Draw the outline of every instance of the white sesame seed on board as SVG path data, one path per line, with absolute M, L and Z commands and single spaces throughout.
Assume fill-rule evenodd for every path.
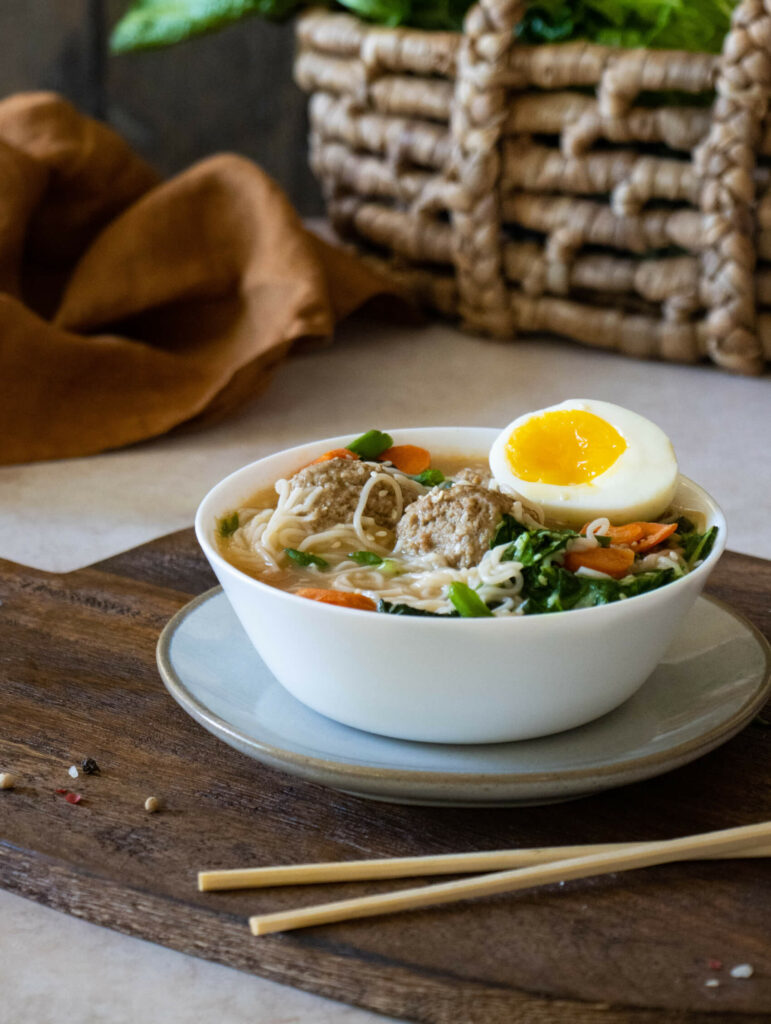
M 74 779 L 79 777 L 79 773 L 77 768 L 75 765 L 71 765 L 68 770 L 69 776 Z
M 144 806 L 145 810 L 150 813 L 154 813 L 160 810 L 161 806 L 160 801 L 155 796 L 151 796 L 146 799 Z
M 15 787 L 16 783 L 16 776 L 9 772 L 2 772 L 0 775 L 0 789 L 11 789 Z
M 704 982 L 705 987 L 716 988 L 720 986 L 720 981 L 715 978 L 710 978 Z
M 730 971 L 731 977 L 739 979 L 746 979 L 751 977 L 754 973 L 754 969 L 752 965 L 748 963 L 735 965 Z

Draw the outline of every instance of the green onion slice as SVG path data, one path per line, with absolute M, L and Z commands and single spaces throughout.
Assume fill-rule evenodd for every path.
M 476 592 L 462 582 L 454 582 L 448 586 L 447 596 L 455 608 L 462 617 L 492 617 L 492 613 Z
M 379 566 L 382 561 L 381 556 L 373 552 L 363 550 L 349 553 L 347 557 L 362 566 Z
M 388 434 L 375 429 L 366 432 L 346 446 L 348 450 L 358 455 L 361 459 L 369 461 L 375 459 L 393 445 L 393 438 Z

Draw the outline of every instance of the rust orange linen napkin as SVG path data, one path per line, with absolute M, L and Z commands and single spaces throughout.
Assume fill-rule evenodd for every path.
M 20 94 L 0 102 L 0 464 L 87 455 L 155 436 L 190 420 L 220 417 L 264 388 L 271 371 L 299 338 L 329 336 L 336 322 L 388 286 L 345 252 L 330 248 L 306 231 L 278 186 L 250 161 L 232 154 L 211 157 L 165 183 L 109 127 L 82 115 L 56 94 Z

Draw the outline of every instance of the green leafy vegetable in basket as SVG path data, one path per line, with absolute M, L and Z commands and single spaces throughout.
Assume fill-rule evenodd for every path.
M 572 0 L 533 0 L 518 30 L 520 38 L 528 42 L 552 42 L 580 38 L 607 45 L 630 47 L 645 47 L 705 52 L 719 52 L 730 25 L 730 19 L 737 0 Z
M 711 52 L 718 52 L 729 27 L 731 14 L 737 0 L 568 0 L 532 0 L 517 33 L 523 41 L 534 43 L 562 41 L 581 38 L 604 44 L 631 47 L 641 46 Z M 305 0 L 134 0 L 112 33 L 111 46 L 115 53 L 166 46 L 218 29 L 252 14 L 276 20 L 285 18 L 307 5 Z M 339 0 L 339 5 L 367 20 L 388 26 L 406 25 L 428 30 L 460 30 L 471 0 Z
M 113 31 L 110 42 L 112 51 L 116 53 L 167 46 L 219 29 L 252 14 L 277 19 L 287 16 L 303 4 L 300 0 L 134 0 Z

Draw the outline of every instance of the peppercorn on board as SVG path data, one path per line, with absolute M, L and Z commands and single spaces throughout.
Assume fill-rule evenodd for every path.
M 771 1009 L 771 962 L 766 911 L 771 902 L 771 871 L 766 861 L 678 864 L 433 909 L 256 939 L 248 933 L 249 915 L 332 899 L 403 887 L 404 881 L 349 883 L 309 889 L 198 893 L 195 873 L 202 868 L 413 855 L 520 846 L 664 838 L 771 818 L 770 731 L 758 721 L 717 751 L 669 775 L 572 803 L 519 809 L 466 809 L 374 804 L 299 780 L 254 762 L 216 740 L 187 717 L 166 693 L 155 667 L 155 640 L 168 619 L 192 597 L 215 582 L 189 530 L 80 571 L 58 577 L 0 561 L 0 770 L 15 776 L 13 787 L 0 792 L 0 886 L 105 926 L 372 1010 L 434 1024 L 550 1024 L 605 1024 L 727 1021 L 760 1024 Z M 771 562 L 726 553 L 708 586 L 769 634 Z M 730 978 L 729 967 L 752 962 L 753 978 Z M 84 758 L 94 759 L 99 771 L 82 771 Z

